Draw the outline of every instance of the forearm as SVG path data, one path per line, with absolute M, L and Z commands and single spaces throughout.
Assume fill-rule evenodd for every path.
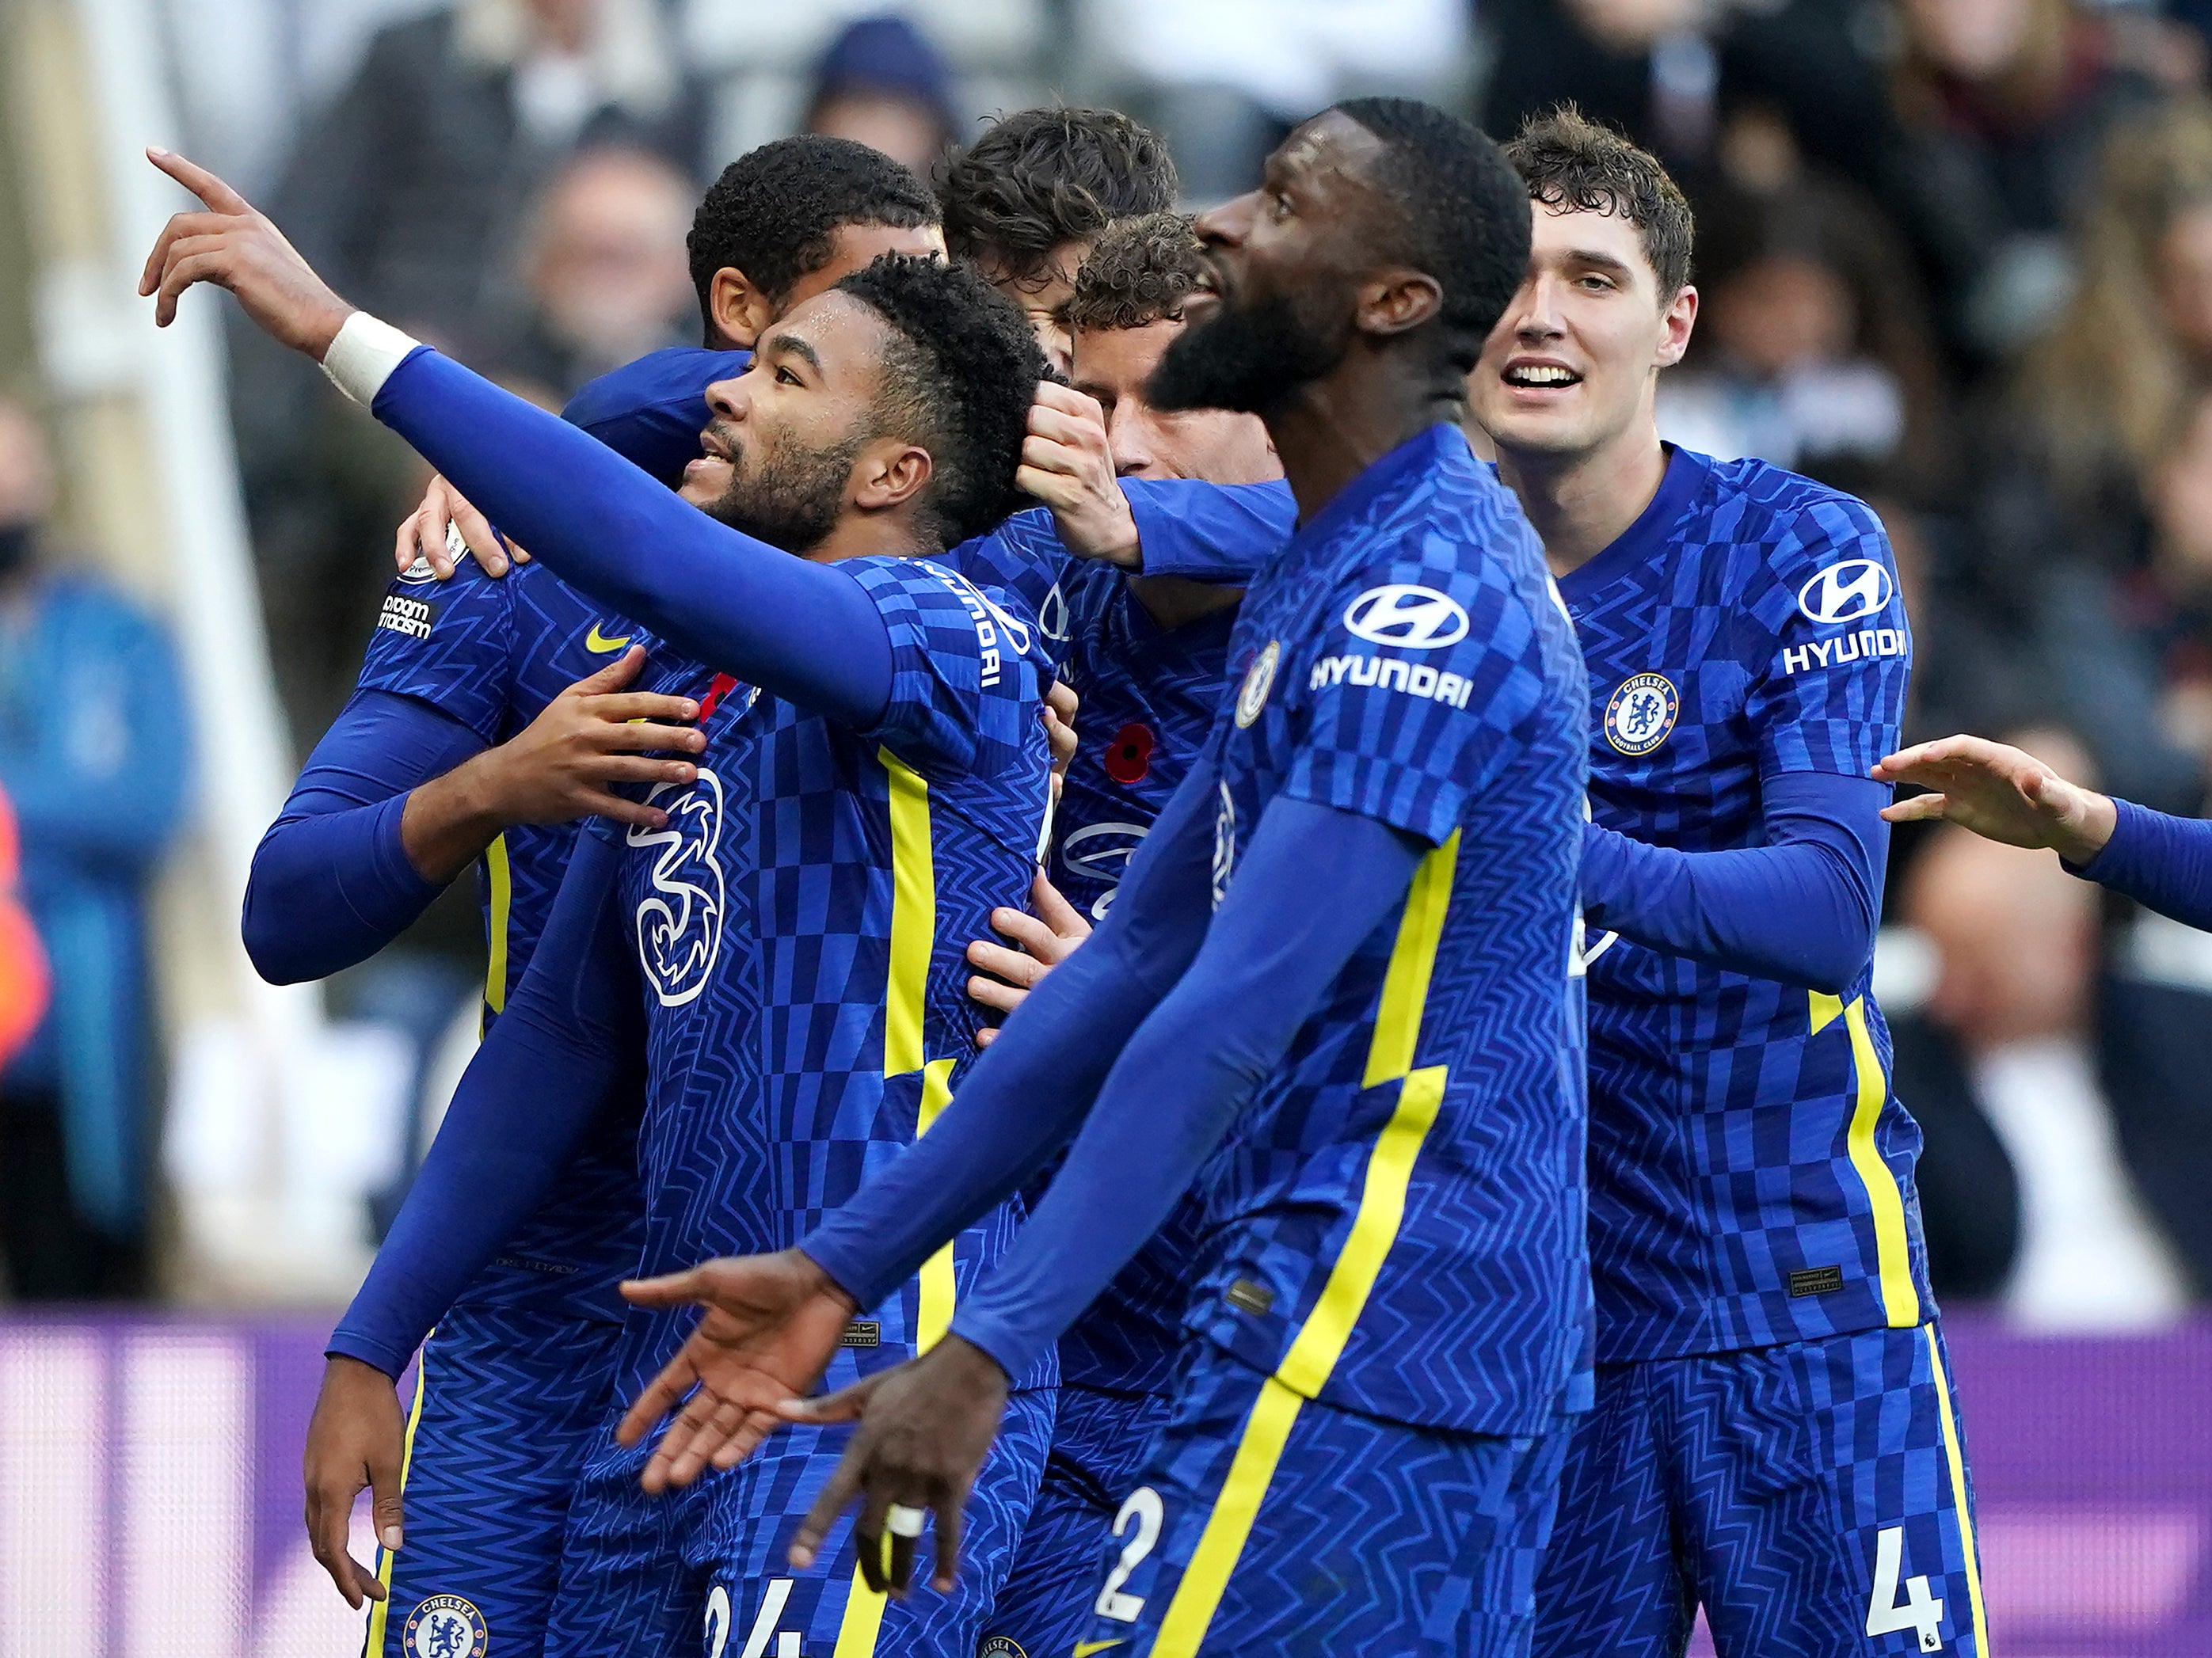
M 1581 892 L 1587 922 L 1648 947 L 1752 976 L 1842 994 L 1869 959 L 1877 922 L 1887 832 L 1878 814 L 1890 791 L 1872 780 L 1801 773 L 1767 779 L 1764 847 L 1698 853 L 1653 847 L 1593 824 L 1585 826 Z
M 440 887 L 450 882 L 479 856 L 507 826 L 497 811 L 484 773 L 495 751 L 487 751 L 409 792 L 399 821 L 399 839 L 404 861 L 424 880 Z
M 242 938 L 258 971 L 272 982 L 289 983 L 323 977 L 368 958 L 411 924 L 440 890 L 406 855 L 400 829 L 410 791 L 468 760 L 483 746 L 469 728 L 423 702 L 380 691 L 364 691 L 353 697 L 312 755 L 283 811 L 256 851 L 243 908 Z
M 2075 873 L 2128 896 L 2148 908 L 2192 927 L 2212 932 L 2212 822 L 2161 814 L 2125 800 L 2115 800 L 2117 818 L 2112 833 L 2100 853 L 2083 865 L 2069 865 Z
M 374 396 L 373 410 L 507 533 L 565 579 L 698 660 L 846 723 L 869 726 L 879 717 L 890 695 L 892 657 L 884 623 L 866 592 L 848 576 L 755 540 L 708 517 L 579 429 L 431 351 L 417 349 L 387 375 Z
M 1155 1231 L 1362 944 L 1403 903 L 1425 844 L 1374 819 L 1294 800 L 1277 800 L 1264 817 L 1197 960 L 1121 1051 L 1054 1184 L 1013 1248 L 963 1305 L 951 1327 L 1016 1376 L 1026 1372 Z M 1328 904 L 1310 902 L 1312 872 L 1323 867 L 1335 873 Z
M 242 914 L 242 940 L 259 975 L 271 984 L 293 984 L 323 978 L 371 957 L 413 923 L 442 888 L 424 878 L 410 860 L 401 844 L 400 822 L 409 797 L 395 796 L 369 805 L 278 821 L 265 835 L 254 856 Z
M 1243 586 L 1290 539 L 1296 528 L 1296 507 L 1287 485 L 1281 483 L 1224 486 L 1189 480 L 1122 480 L 1122 489 L 1139 530 L 1142 574 L 1176 575 L 1220 585 Z
M 622 1035 L 623 935 L 613 907 L 617 847 L 599 835 L 581 835 L 544 934 L 515 995 L 470 1065 L 428 1156 L 362 1290 L 335 1331 L 327 1351 L 357 1358 L 394 1375 L 460 1292 L 544 1199 L 618 1077 L 627 1052 Z

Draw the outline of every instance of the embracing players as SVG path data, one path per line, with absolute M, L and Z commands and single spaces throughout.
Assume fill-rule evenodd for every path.
M 388 592 L 354 697 L 318 747 L 257 854 L 243 920 L 246 944 L 263 974 L 279 982 L 321 976 L 367 957 L 410 925 L 442 884 L 481 855 L 489 963 L 483 1004 L 489 1029 L 529 965 L 583 815 L 659 828 L 665 813 L 611 792 L 614 786 L 688 782 L 696 700 L 637 692 L 636 629 L 544 568 L 525 565 L 500 580 L 467 564 L 449 581 L 433 580 L 410 544 L 409 569 Z M 348 1599 L 374 1598 L 368 1650 L 400 1652 L 411 1612 L 434 1600 L 471 1607 L 511 1654 L 535 1649 L 554 1594 L 571 1492 L 607 1399 L 623 1307 L 613 1285 L 636 1268 L 641 1219 L 635 1154 L 638 1099 L 627 1089 L 612 1099 L 544 1203 L 437 1321 L 404 1437 L 393 1382 L 412 1351 L 356 1351 L 331 1363 L 309 1444 L 307 1478 L 310 1539 Z M 934 199 L 910 172 L 859 144 L 809 137 L 763 146 L 731 166 L 703 202 L 690 240 L 704 328 L 717 345 L 749 347 L 761 327 L 884 252 L 929 252 L 941 246 Z M 586 405 L 571 412 L 605 438 L 649 452 L 659 408 L 644 399 L 611 417 Z M 373 1485 L 380 1551 L 374 1577 L 345 1555 L 346 1517 L 362 1484 Z M 451 570 L 441 524 L 429 553 Z M 684 440 L 696 456 L 700 418 Z
M 188 162 L 158 156 L 213 209 L 174 219 L 147 270 L 163 315 L 193 280 L 228 285 L 272 334 L 316 357 L 549 565 L 672 641 L 655 660 L 653 691 L 696 701 L 706 740 L 689 782 L 653 786 L 664 824 L 594 825 L 582 835 L 531 967 L 479 1054 L 372 1277 L 333 1345 L 404 1354 L 554 1179 L 611 1085 L 643 1064 L 647 1261 L 793 1237 L 884 1154 L 929 1124 L 975 1033 L 960 947 L 1026 887 L 1046 793 L 1032 623 L 926 558 L 1004 515 L 1040 356 L 1017 312 L 968 270 L 921 259 L 881 259 L 782 318 L 744 376 L 714 388 L 715 425 L 678 501 L 596 442 L 343 306 L 246 204 Z M 823 1477 L 803 1439 L 679 1504 L 646 1499 L 627 1454 L 606 1443 L 573 1509 L 548 1651 L 646 1650 L 742 1627 L 810 1645 L 870 1650 L 888 1614 L 899 1649 L 965 1655 L 988 1591 L 890 1612 L 842 1566 L 798 1576 L 764 1574 L 795 1503 Z M 928 1344 L 1012 1224 L 1005 1211 L 983 1217 L 842 1337 L 855 1376 Z M 1005 1560 L 1036 1477 L 1050 1402 L 1032 1390 L 977 1494 L 976 1531 L 985 1558 Z M 617 1366 L 642 1377 L 665 1355 L 668 1320 L 639 1315 L 625 1330 Z M 743 683 L 682 660 L 682 649 L 743 671 Z
M 793 1551 L 804 1560 L 845 1501 L 862 1491 L 862 1535 L 889 1530 L 895 1578 L 905 1576 L 926 1507 L 937 1510 L 939 1582 L 955 1577 L 960 1507 L 1008 1386 L 1097 1295 L 1197 1180 L 1209 1236 L 1184 1308 L 1188 1341 L 1166 1421 L 1151 1443 L 1082 1651 L 1519 1650 L 1528 1641 L 1534 1561 L 1548 1527 L 1566 1420 L 1586 1392 L 1579 987 L 1572 946 L 1586 702 L 1580 662 L 1524 520 L 1456 430 L 1467 372 L 1526 263 L 1526 192 L 1486 139 L 1425 105 L 1362 99 L 1304 123 L 1271 159 L 1262 188 L 1200 221 L 1218 297 L 1169 349 L 1149 388 L 1155 406 L 1249 409 L 1263 415 L 1301 508 L 1302 530 L 1251 586 L 1230 653 L 1239 690 L 1135 859 L 1097 933 L 1029 998 L 933 1132 L 791 1253 L 719 1265 L 642 1294 L 710 1293 L 714 1309 L 625 1429 L 636 1436 L 700 1381 L 655 1455 L 673 1473 L 732 1459 L 829 1354 L 820 1335 L 1079 1132 L 1034 1220 L 930 1354 L 808 1416 L 865 1415 L 846 1461 Z

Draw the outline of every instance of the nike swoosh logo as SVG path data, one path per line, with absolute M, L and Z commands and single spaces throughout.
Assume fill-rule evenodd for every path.
M 1090 1658 L 1090 1655 L 1126 1643 L 1127 1637 L 1120 1637 L 1110 1640 L 1079 1643 L 1074 1649 L 1073 1658 Z
M 593 653 L 607 653 L 623 649 L 630 642 L 630 636 L 609 639 L 603 635 L 599 624 L 595 622 L 586 636 L 586 649 Z

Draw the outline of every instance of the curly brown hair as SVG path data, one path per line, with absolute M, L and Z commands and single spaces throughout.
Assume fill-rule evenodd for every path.
M 1691 279 L 1694 222 L 1689 203 L 1658 160 L 1619 132 L 1586 117 L 1570 102 L 1528 119 L 1504 152 L 1527 184 L 1531 199 L 1549 208 L 1619 215 L 1633 226 L 1655 274 L 1662 302 L 1669 301 Z
M 1204 270 L 1192 217 L 1175 213 L 1157 213 L 1115 221 L 1099 234 L 1079 270 L 1072 295 L 1061 314 L 1069 331 L 1134 329 L 1160 319 L 1180 320 L 1183 299 L 1198 286 Z
M 1115 218 L 1171 208 L 1180 188 L 1176 170 L 1162 138 L 1118 111 L 1039 107 L 1006 115 L 943 165 L 937 184 L 948 249 L 954 257 L 990 262 L 995 276 L 1021 284 L 1043 273 L 1054 250 L 1066 243 L 1090 240 Z

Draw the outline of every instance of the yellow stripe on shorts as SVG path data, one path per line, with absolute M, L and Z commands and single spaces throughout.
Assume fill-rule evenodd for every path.
M 1977 1658 L 1990 1658 L 1970 1497 L 1966 1486 L 1961 1443 L 1954 1413 L 1948 1382 L 1935 1326 L 1932 1322 L 1922 1327 L 1932 1370 L 1954 1509 L 1958 1521 L 1968 1589 Z
M 1461 837 L 1457 834 L 1425 857 L 1412 882 L 1377 1009 L 1363 1088 L 1398 1081 L 1399 1097 L 1370 1153 L 1358 1210 L 1322 1292 L 1274 1375 L 1265 1379 L 1248 1415 L 1228 1473 L 1151 1649 L 1153 1658 L 1195 1658 L 1249 1535 L 1303 1403 L 1322 1388 L 1347 1345 L 1401 1225 L 1413 1169 L 1427 1133 L 1439 1113 L 1449 1075 L 1446 1066 L 1412 1069 L 1433 967 L 1449 905 Z
M 377 1578 L 386 1592 L 385 1598 L 372 1603 L 364 1649 L 366 1658 L 381 1658 L 386 1639 L 394 1555 L 380 1543 Z M 427 1392 L 427 1337 L 423 1351 L 417 1355 L 416 1387 L 411 1403 L 404 1441 L 401 1493 L 404 1497 L 411 1466 L 412 1452 Z

